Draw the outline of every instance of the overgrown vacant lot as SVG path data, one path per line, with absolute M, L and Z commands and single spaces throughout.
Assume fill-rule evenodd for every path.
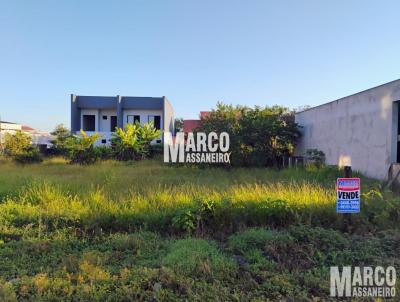
M 0 301 L 138 301 L 171 301 L 178 300 L 201 301 L 329 301 L 329 269 L 331 265 L 393 265 L 400 268 L 400 235 L 399 230 L 400 198 L 388 191 L 382 192 L 378 182 L 362 178 L 362 214 L 354 215 L 348 232 L 343 232 L 343 217 L 335 213 L 335 179 L 344 173 L 335 169 L 294 169 L 277 171 L 270 169 L 219 169 L 187 167 L 173 167 L 161 164 L 161 160 L 144 161 L 127 164 L 108 162 L 86 167 L 68 165 L 62 160 L 55 159 L 36 165 L 18 166 L 8 162 L 0 162 Z

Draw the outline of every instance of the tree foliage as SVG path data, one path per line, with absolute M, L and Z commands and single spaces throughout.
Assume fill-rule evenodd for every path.
M 14 134 L 6 133 L 5 136 L 4 144 L 3 145 L 4 151 L 7 156 L 14 156 L 25 152 L 31 145 L 32 141 L 31 137 L 27 134 L 19 130 Z
M 27 134 L 19 130 L 14 134 L 6 133 L 3 148 L 5 155 L 13 158 L 16 162 L 23 163 L 28 163 L 39 162 L 43 160 L 38 149 L 34 146 L 32 146 L 32 138 Z
M 242 166 L 266 166 L 277 165 L 279 156 L 292 154 L 297 141 L 300 136 L 299 126 L 294 122 L 294 114 L 284 107 L 277 106 L 267 107 L 269 106 L 252 108 L 240 106 L 235 106 L 218 103 L 217 108 L 208 115 L 202 119 L 201 125 L 198 131 L 203 131 L 207 133 L 213 131 L 219 133 L 226 131 L 230 136 L 230 150 L 232 153 L 232 164 Z
M 131 160 L 136 160 L 147 157 L 150 153 L 150 145 L 151 141 L 159 137 L 161 133 L 161 131 L 154 128 L 153 123 L 147 123 L 142 126 L 138 123 L 133 124 L 127 124 L 124 129 L 120 128 L 116 128 L 116 132 L 112 134 L 112 138 L 111 139 L 116 159 L 124 161 Z
M 55 139 L 51 141 L 52 144 L 56 154 L 65 154 L 68 150 L 68 140 L 71 136 L 70 130 L 63 125 L 64 124 L 60 124 L 55 127 L 55 128 L 53 132 L 51 132 L 51 135 L 55 136 Z
M 95 142 L 99 139 L 99 134 L 97 133 L 90 135 L 88 135 L 85 131 L 81 130 L 79 135 L 70 136 L 66 141 L 66 145 L 65 146 L 67 151 L 67 155 L 71 163 L 75 163 L 83 165 L 87 165 L 95 163 L 99 158 L 99 154 L 94 146 Z
M 184 119 L 182 118 L 175 118 L 174 123 L 174 129 L 175 133 L 180 132 L 184 131 L 183 130 L 184 123 Z

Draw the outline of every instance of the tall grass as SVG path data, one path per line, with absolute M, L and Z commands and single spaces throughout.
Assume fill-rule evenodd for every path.
M 305 224 L 339 228 L 342 224 L 342 216 L 335 213 L 335 180 L 342 172 L 332 168 L 316 169 L 289 169 L 280 171 L 269 169 L 202 169 L 190 167 L 173 167 L 162 164 L 157 160 L 128 164 L 108 162 L 91 167 L 71 166 L 60 160 L 53 160 L 39 165 L 19 166 L 10 163 L 2 165 L 0 173 L 2 200 L 0 204 L 0 223 L 5 227 L 24 227 L 41 228 L 41 232 L 52 231 L 61 227 L 71 227 L 80 229 L 84 232 L 127 231 L 146 229 L 169 233 L 184 232 L 232 232 L 243 227 L 252 226 L 272 226 L 276 227 L 294 224 Z M 397 217 L 399 213 L 399 200 L 391 197 L 391 201 L 377 207 L 377 203 L 383 203 L 384 197 L 379 193 L 373 194 L 378 183 L 364 179 L 363 184 L 365 214 L 354 216 L 354 225 L 360 224 L 364 228 L 385 228 L 385 217 Z

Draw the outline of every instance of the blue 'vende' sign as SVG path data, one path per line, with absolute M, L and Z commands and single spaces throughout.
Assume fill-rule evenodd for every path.
M 337 213 L 360 213 L 360 178 L 337 178 Z

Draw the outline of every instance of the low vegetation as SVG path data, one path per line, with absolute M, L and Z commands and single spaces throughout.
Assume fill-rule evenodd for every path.
M 382 191 L 379 183 L 368 179 L 362 178 L 362 214 L 354 215 L 348 232 L 343 232 L 344 217 L 335 213 L 335 179 L 344 172 L 324 167 L 280 170 L 257 168 L 241 168 L 221 169 L 171 166 L 161 164 L 161 159 L 125 162 L 105 161 L 92 166 L 68 165 L 62 158 L 54 158 L 39 164 L 19 166 L 6 160 L 0 164 L 0 301 L 174 301 L 179 300 L 202 301 L 206 300 L 235 301 L 329 301 L 329 266 L 334 265 L 400 265 L 400 235 L 397 222 L 400 217 L 400 198 L 387 191 Z

